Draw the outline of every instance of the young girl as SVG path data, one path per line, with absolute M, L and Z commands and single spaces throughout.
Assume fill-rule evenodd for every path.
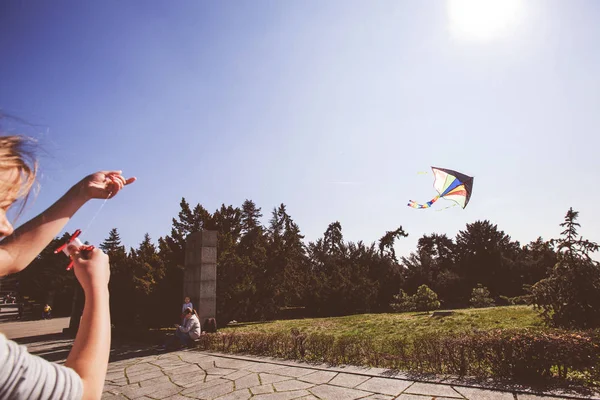
M 72 244 L 70 248 L 74 259 L 74 272 L 85 293 L 85 304 L 79 329 L 72 348 L 64 367 L 28 353 L 25 347 L 17 345 L 0 334 L 0 398 L 21 399 L 47 398 L 66 399 L 100 399 L 103 388 L 110 350 L 110 324 L 108 282 L 110 274 L 108 256 L 98 249 L 83 253 Z M 88 176 L 71 188 L 64 196 L 42 213 L 14 231 L 6 213 L 20 199 L 26 199 L 35 180 L 37 163 L 25 147 L 26 140 L 17 136 L 1 136 L 0 141 L 0 236 L 5 238 L 0 242 L 0 276 L 16 273 L 28 266 L 62 229 L 76 211 L 90 199 L 103 199 L 114 196 L 126 185 L 134 182 L 136 178 L 124 179 L 120 171 L 102 171 Z
M 185 312 L 187 308 L 189 308 L 193 309 L 193 306 L 191 300 L 189 296 L 186 296 L 184 299 L 184 303 L 182 309 L 182 314 Z
M 182 325 L 186 324 L 185 323 L 185 312 L 187 308 L 189 308 L 193 309 L 193 304 L 192 306 L 191 300 L 189 296 L 186 296 L 184 299 L 184 303 L 182 307 L 181 316 Z

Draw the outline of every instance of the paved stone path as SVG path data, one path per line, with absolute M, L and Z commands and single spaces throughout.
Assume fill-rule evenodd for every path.
M 455 399 L 484 400 L 539 400 L 563 398 L 497 391 L 451 385 L 417 382 L 411 380 L 388 377 L 382 374 L 383 370 L 351 367 L 340 368 L 316 367 L 296 362 L 270 361 L 253 357 L 241 357 L 187 350 L 157 355 L 146 356 L 135 359 L 112 362 L 109 367 L 103 399 L 162 399 L 183 400 L 187 399 L 254 400 L 328 399 L 339 400 L 369 399 L 376 400 L 390 399 L 407 400 Z
M 268 358 L 235 356 L 191 350 L 161 353 L 151 348 L 114 343 L 103 395 L 103 400 L 138 399 L 142 400 L 155 399 L 186 400 L 194 399 L 223 400 L 268 400 L 317 399 L 352 400 L 356 399 L 441 400 L 459 399 L 478 400 L 547 400 L 561 398 L 583 398 L 600 400 L 600 397 L 566 396 L 542 396 L 505 391 L 497 391 L 465 386 L 464 382 L 432 383 L 418 382 L 406 375 L 390 375 L 389 371 L 377 368 L 345 367 L 332 367 L 277 360 Z M 73 342 L 59 333 L 68 323 L 68 318 L 48 321 L 37 321 L 0 324 L 0 331 L 28 347 L 30 352 L 55 362 L 64 363 Z M 38 336 L 32 335 L 39 330 Z
M 69 318 L 54 318 L 49 320 L 27 321 L 4 322 L 0 324 L 0 330 L 8 339 L 31 337 L 43 335 L 54 334 L 62 332 L 62 329 L 69 327 Z

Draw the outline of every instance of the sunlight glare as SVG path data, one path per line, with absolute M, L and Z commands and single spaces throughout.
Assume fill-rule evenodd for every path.
M 450 27 L 453 34 L 469 39 L 480 40 L 490 40 L 509 33 L 517 24 L 523 13 L 523 0 L 447 0 L 448 15 L 450 23 Z

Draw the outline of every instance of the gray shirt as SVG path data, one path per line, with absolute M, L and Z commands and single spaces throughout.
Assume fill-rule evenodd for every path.
M 83 395 L 83 385 L 82 381 L 75 371 L 70 368 L 49 362 L 37 356 L 28 353 L 26 347 L 9 340 L 0 332 L 0 399 L 15 400 L 26 400 L 58 399 L 62 400 L 81 399 Z
M 182 333 L 188 333 L 191 339 L 195 340 L 199 338 L 201 334 L 201 326 L 198 318 L 196 315 L 192 315 L 189 319 L 187 319 L 184 325 L 179 328 Z

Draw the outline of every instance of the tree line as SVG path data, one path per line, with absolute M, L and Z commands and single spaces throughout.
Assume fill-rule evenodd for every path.
M 332 222 L 318 240 L 306 243 L 299 227 L 282 204 L 272 210 L 266 226 L 261 223 L 262 211 L 253 201 L 247 200 L 239 207 L 223 205 L 212 213 L 199 204 L 193 207 L 182 197 L 178 216 L 173 219 L 170 234 L 159 238 L 156 246 L 147 233 L 137 248 L 126 249 L 121 242 L 117 228 L 112 229 L 100 247 L 109 254 L 111 266 L 111 315 L 115 325 L 137 323 L 149 326 L 169 325 L 178 319 L 183 296 L 182 287 L 186 235 L 201 229 L 218 231 L 217 302 L 217 320 L 222 324 L 234 319 L 238 321 L 264 320 L 294 316 L 334 316 L 361 313 L 391 312 L 399 294 L 413 294 L 424 285 L 437 294 L 441 308 L 462 308 L 473 304 L 473 296 L 485 294 L 478 302 L 501 304 L 535 303 L 549 322 L 565 326 L 570 323 L 557 320 L 579 313 L 580 323 L 591 325 L 600 308 L 600 273 L 598 263 L 589 258 L 589 253 L 598 250 L 597 245 L 577 236 L 577 212 L 570 209 L 565 218 L 563 235 L 558 239 L 545 240 L 540 237 L 528 244 L 521 244 L 488 220 L 471 222 L 454 237 L 435 233 L 421 236 L 413 253 L 398 257 L 394 248 L 395 242 L 409 235 L 401 226 L 387 232 L 375 243 L 345 241 L 340 222 Z M 65 237 L 55 240 L 20 276 L 22 292 L 40 300 L 47 299 L 66 314 L 70 312 L 70 300 L 77 284 L 72 275 L 64 272 L 64 259 L 51 252 Z M 565 303 L 556 293 L 574 297 L 567 301 L 586 303 L 560 311 L 552 303 Z

